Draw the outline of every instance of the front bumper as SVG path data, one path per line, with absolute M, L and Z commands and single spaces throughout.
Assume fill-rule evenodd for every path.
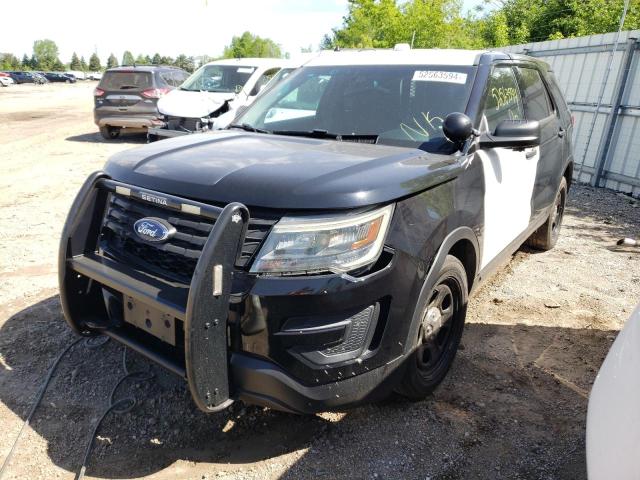
M 391 322 L 392 318 L 405 317 L 411 306 L 405 299 L 412 292 L 414 275 L 411 261 L 390 253 L 375 272 L 359 279 L 331 275 L 287 278 L 257 277 L 235 267 L 250 219 L 248 209 L 237 202 L 222 208 L 114 182 L 101 172 L 88 179 L 75 200 L 64 228 L 59 255 L 59 277 L 61 302 L 66 320 L 76 332 L 85 335 L 105 334 L 139 352 L 187 380 L 195 403 L 204 411 L 213 412 L 221 410 L 237 399 L 288 411 L 309 413 L 377 399 L 389 392 L 405 353 L 408 323 Z M 107 198 L 114 190 L 136 198 L 148 194 L 168 198 L 168 208 L 198 210 L 216 220 L 202 250 L 189 285 L 177 285 L 102 255 L 97 244 Z M 122 317 L 105 298 L 105 294 L 131 299 L 176 319 L 183 327 L 184 335 L 176 337 L 176 347 L 169 352 L 160 341 L 122 321 Z M 370 349 L 357 352 L 358 358 L 337 355 L 334 362 L 318 360 L 319 352 L 327 352 L 348 333 L 356 312 L 375 311 L 365 339 Z

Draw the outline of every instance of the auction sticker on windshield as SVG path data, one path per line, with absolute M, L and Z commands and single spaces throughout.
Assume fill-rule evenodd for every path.
M 420 81 L 443 82 L 461 84 L 465 84 L 467 80 L 467 74 L 465 73 L 446 71 L 430 71 L 415 71 L 413 76 L 412 81 Z

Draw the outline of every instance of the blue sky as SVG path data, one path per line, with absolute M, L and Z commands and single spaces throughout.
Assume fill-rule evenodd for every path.
M 128 0 L 112 0 L 108 2 L 93 0 L 32 0 L 28 1 L 7 1 L 2 10 L 4 21 L 0 51 L 19 55 L 31 53 L 34 39 L 51 38 L 59 47 L 61 61 L 68 62 L 73 51 L 88 58 L 95 49 L 103 62 L 112 51 L 120 59 L 124 50 L 151 55 L 156 52 L 174 57 L 180 53 L 195 55 L 218 55 L 233 36 L 248 30 L 256 34 L 274 39 L 286 51 L 295 54 L 303 47 L 318 45 L 324 34 L 340 24 L 347 8 L 347 0 L 180 0 L 158 0 L 151 2 Z M 464 8 L 471 8 L 482 0 L 464 0 Z

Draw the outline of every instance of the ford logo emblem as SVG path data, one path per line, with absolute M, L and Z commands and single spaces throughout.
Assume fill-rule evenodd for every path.
M 170 224 L 163 219 L 151 217 L 146 217 L 140 219 L 134 223 L 134 231 L 138 237 L 146 241 L 153 242 L 162 242 L 170 238 L 176 233 L 176 229 Z

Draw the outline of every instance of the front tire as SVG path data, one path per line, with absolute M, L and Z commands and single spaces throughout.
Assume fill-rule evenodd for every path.
M 117 138 L 120 134 L 120 128 L 116 127 L 106 126 L 102 127 L 100 127 L 100 132 L 103 138 L 107 140 L 113 140 Z
M 421 324 L 418 330 L 418 336 L 415 340 L 417 347 L 407 358 L 404 376 L 396 387 L 396 392 L 412 400 L 420 400 L 430 395 L 445 377 L 454 360 L 460 341 L 464 327 L 468 298 L 468 286 L 466 272 L 463 265 L 456 257 L 448 255 L 439 273 L 435 286 L 422 307 Z
M 560 184 L 552 209 L 546 222 L 533 233 L 526 243 L 529 246 L 535 249 L 543 251 L 547 251 L 553 248 L 557 243 L 562 224 L 566 203 L 568 188 L 566 178 L 563 177 Z

